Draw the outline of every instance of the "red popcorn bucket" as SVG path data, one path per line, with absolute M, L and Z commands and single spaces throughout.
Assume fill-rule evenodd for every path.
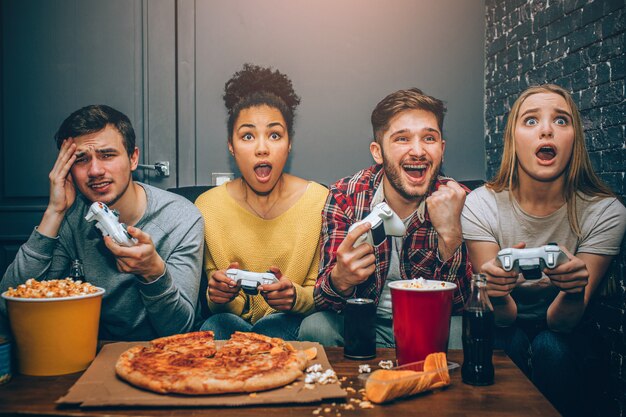
M 454 290 L 458 287 L 454 283 L 439 281 L 418 279 L 414 280 L 393 281 L 389 285 L 391 291 L 394 334 L 396 349 L 396 354 L 399 365 L 424 360 L 428 354 L 438 352 L 447 352 Z

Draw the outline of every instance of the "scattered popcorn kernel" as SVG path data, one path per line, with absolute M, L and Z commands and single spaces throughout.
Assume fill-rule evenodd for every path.
M 381 360 L 378 365 L 383 369 L 391 369 L 393 366 L 393 361 L 389 360 Z
M 370 365 L 366 364 L 361 364 L 363 365 L 359 365 L 359 369 L 358 370 L 360 374 L 365 373 L 369 373 L 371 372 L 371 368 Z
M 369 409 L 374 408 L 374 407 L 371 402 L 367 401 L 363 401 L 359 403 L 359 407 L 363 409 Z

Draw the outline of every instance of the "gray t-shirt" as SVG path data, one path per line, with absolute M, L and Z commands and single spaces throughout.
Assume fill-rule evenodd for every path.
M 507 191 L 496 193 L 484 186 L 475 190 L 467 196 L 462 215 L 463 236 L 465 240 L 486 241 L 498 244 L 500 248 L 508 248 L 520 242 L 525 242 L 527 248 L 537 247 L 553 242 L 565 247 L 572 253 L 588 253 L 613 256 L 618 254 L 626 225 L 626 209 L 616 198 L 602 198 L 577 195 L 576 200 L 576 212 L 582 234 L 579 239 L 570 227 L 567 212 L 567 204 L 545 217 L 533 216 L 523 211 L 513 196 Z M 522 282 L 512 293 L 518 307 L 518 317 L 524 319 L 542 319 L 546 317 L 547 309 L 558 293 L 558 289 L 552 285 L 549 279 L 545 276 L 541 279 Z
M 142 278 L 118 271 L 115 258 L 105 246 L 102 235 L 93 222 L 87 222 L 84 218 L 91 203 L 79 194 L 64 218 L 58 237 L 50 238 L 41 234 L 35 229 L 26 243 L 20 248 L 14 261 L 8 268 L 0 284 L 0 293 L 31 278 L 42 279 L 53 279 L 67 277 L 72 259 L 79 259 L 83 262 L 86 281 L 106 290 L 103 298 L 99 338 L 113 340 L 148 340 L 161 336 L 190 331 L 193 327 L 201 273 L 204 238 L 204 224 L 197 208 L 190 202 L 182 197 L 145 184 L 139 184 L 146 190 L 147 204 L 145 213 L 135 226 L 150 235 L 158 253 L 166 263 L 166 273 L 152 283 L 145 283 Z M 6 303 L 0 300 L 0 334 L 8 330 Z

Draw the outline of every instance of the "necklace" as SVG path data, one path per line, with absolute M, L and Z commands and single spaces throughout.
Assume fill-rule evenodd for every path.
M 249 208 L 259 217 L 265 220 L 269 214 L 280 199 L 280 196 L 278 196 L 268 209 L 262 214 L 258 211 L 248 202 L 247 195 L 247 187 L 243 178 L 241 178 L 241 183 L 244 190 L 244 201 Z M 282 177 L 279 181 L 278 186 L 282 188 Z M 276 191 L 280 194 L 280 190 L 280 189 Z

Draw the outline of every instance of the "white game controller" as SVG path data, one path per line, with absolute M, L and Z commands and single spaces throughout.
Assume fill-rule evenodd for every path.
M 227 276 L 235 281 L 241 287 L 244 292 L 250 295 L 254 295 L 258 294 L 258 286 L 261 285 L 272 284 L 279 281 L 273 273 L 269 272 L 260 273 L 237 269 L 229 269 L 225 272 Z
M 552 269 L 568 260 L 567 255 L 555 244 L 549 244 L 541 247 L 520 249 L 512 248 L 501 249 L 498 253 L 496 259 L 496 263 L 508 272 L 512 270 L 523 274 L 524 278 L 528 280 L 541 278 L 543 269 L 545 268 Z
M 403 222 L 385 202 L 376 205 L 370 214 L 364 219 L 351 225 L 348 231 L 348 233 L 363 223 L 371 223 L 371 229 L 366 233 L 360 236 L 355 242 L 353 247 L 357 247 L 363 243 L 367 243 L 376 247 L 383 243 L 387 236 L 395 236 L 402 237 L 406 232 L 406 228 Z
M 95 226 L 102 232 L 103 236 L 111 236 L 114 242 L 122 246 L 132 247 L 139 242 L 129 234 L 124 223 L 119 223 L 119 213 L 115 210 L 110 210 L 107 205 L 101 202 L 94 202 L 90 207 L 85 219 L 88 221 L 96 221 Z

